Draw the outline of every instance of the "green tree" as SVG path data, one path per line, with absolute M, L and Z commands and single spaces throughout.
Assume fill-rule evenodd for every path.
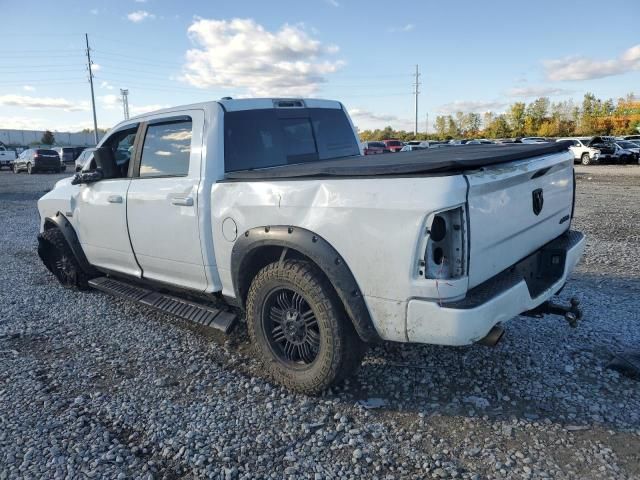
M 525 116 L 526 104 L 523 102 L 516 102 L 510 106 L 506 117 L 513 135 L 519 137 L 524 135 L 525 127 L 525 122 L 526 114 Z
M 47 130 L 46 130 L 43 135 L 41 139 L 41 143 L 45 145 L 52 145 L 55 143 L 55 139 L 54 135 L 51 131 Z
M 435 127 L 436 134 L 438 138 L 444 138 L 446 135 L 447 128 L 447 124 L 446 117 L 441 115 L 440 115 L 436 117 L 434 125 Z

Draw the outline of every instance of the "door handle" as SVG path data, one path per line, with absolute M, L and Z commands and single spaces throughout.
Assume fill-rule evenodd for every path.
M 194 205 L 194 201 L 192 197 L 172 197 L 171 200 L 172 205 L 183 206 L 192 206 Z
M 107 200 L 110 203 L 122 203 L 123 201 L 123 197 L 119 195 L 110 195 Z

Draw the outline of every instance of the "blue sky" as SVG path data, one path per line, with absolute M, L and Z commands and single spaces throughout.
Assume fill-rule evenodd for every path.
M 360 129 L 386 126 L 411 129 L 413 120 L 412 73 L 418 63 L 421 73 L 419 129 L 424 130 L 428 112 L 431 130 L 435 115 L 457 111 L 503 111 L 507 104 L 545 94 L 553 100 L 578 99 L 588 90 L 605 99 L 640 91 L 640 2 L 612 0 L 606 3 L 591 1 L 486 2 L 309 0 L 301 1 L 166 1 L 160 0 L 23 2 L 3 0 L 0 34 L 0 128 L 79 129 L 92 126 L 84 47 L 84 32 L 89 34 L 94 64 L 98 126 L 110 127 L 123 118 L 118 89 L 128 87 L 131 114 L 162 107 L 232 96 L 312 96 L 343 100 Z

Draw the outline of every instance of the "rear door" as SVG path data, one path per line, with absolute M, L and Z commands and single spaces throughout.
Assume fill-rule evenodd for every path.
M 466 174 L 469 185 L 468 199 L 470 235 L 469 288 L 476 286 L 527 256 L 560 235 L 569 228 L 573 199 L 573 156 L 569 151 L 515 162 L 484 167 L 478 171 Z
M 198 189 L 200 181 L 202 138 L 204 123 L 204 112 L 200 110 L 191 110 L 169 117 L 151 119 L 145 124 L 141 152 L 128 193 L 128 223 L 133 250 L 146 278 L 198 290 L 205 290 L 207 281 L 201 247 L 198 219 Z

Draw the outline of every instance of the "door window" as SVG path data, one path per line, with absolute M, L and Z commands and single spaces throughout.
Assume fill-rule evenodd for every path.
M 176 176 L 188 176 L 192 130 L 192 120 L 188 119 L 152 124 L 148 126 L 144 141 L 140 163 L 140 171 L 138 175 L 142 178 Z

